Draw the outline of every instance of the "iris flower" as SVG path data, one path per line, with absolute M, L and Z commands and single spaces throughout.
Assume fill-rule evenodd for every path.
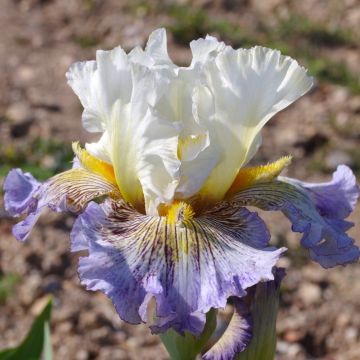
M 197 336 L 203 331 L 207 313 L 212 309 L 224 308 L 230 296 L 235 303 L 247 294 L 247 289 L 261 282 L 274 280 L 273 268 L 285 249 L 269 246 L 270 235 L 264 222 L 249 206 L 271 211 L 281 211 L 291 222 L 293 231 L 302 233 L 301 245 L 307 249 L 312 260 L 327 268 L 356 261 L 359 257 L 359 250 L 346 232 L 353 224 L 345 220 L 354 207 L 359 193 L 355 178 L 348 166 L 340 165 L 329 182 L 312 184 L 281 176 L 281 172 L 291 162 L 291 157 L 285 156 L 274 162 L 260 166 L 248 166 L 261 144 L 261 128 L 277 113 L 306 93 L 314 84 L 306 70 L 290 57 L 281 55 L 279 51 L 257 46 L 249 49 L 234 49 L 210 36 L 190 42 L 192 61 L 188 67 L 178 67 L 168 57 L 165 31 L 160 29 L 151 33 L 145 49 L 137 47 L 127 54 L 120 46 L 108 51 L 96 51 L 96 61 L 78 62 L 72 65 L 66 75 L 70 86 L 79 98 L 83 107 L 82 122 L 87 131 L 101 133 L 100 141 L 81 145 L 73 143 L 75 156 L 73 168 L 40 183 L 30 174 L 17 169 L 11 170 L 4 183 L 6 209 L 13 216 L 25 215 L 24 219 L 14 226 L 13 233 L 18 240 L 25 240 L 41 213 L 48 208 L 54 211 L 70 211 L 78 215 L 71 234 L 72 251 L 87 250 L 87 255 L 80 258 L 78 271 L 82 282 L 88 290 L 100 290 L 110 297 L 121 319 L 134 324 L 146 322 L 156 334 L 171 329 L 180 333 L 189 332 Z M 247 336 L 238 336 L 233 349 L 241 349 L 248 340 Z M 150 312 L 152 300 L 156 303 L 155 314 Z M 207 354 L 208 360 L 219 355 Z

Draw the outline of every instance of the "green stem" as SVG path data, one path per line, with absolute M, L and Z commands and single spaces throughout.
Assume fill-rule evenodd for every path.
M 275 358 L 276 344 L 276 326 L 277 314 L 279 303 L 280 285 L 282 274 L 278 269 L 279 277 L 274 281 L 257 284 L 255 290 L 251 304 L 251 312 L 253 320 L 253 337 L 247 348 L 242 352 L 237 355 L 236 360 L 272 360 Z

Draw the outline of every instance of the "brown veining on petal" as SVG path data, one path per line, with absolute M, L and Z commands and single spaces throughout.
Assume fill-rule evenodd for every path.
M 104 196 L 108 196 L 114 199 L 120 199 L 120 194 L 117 188 L 112 184 L 108 182 L 101 176 L 90 172 L 81 168 L 75 168 L 59 174 L 49 179 L 45 185 L 46 187 L 47 199 L 52 203 L 60 203 L 61 201 L 65 201 L 65 206 L 72 211 L 77 212 L 81 211 L 89 201 Z

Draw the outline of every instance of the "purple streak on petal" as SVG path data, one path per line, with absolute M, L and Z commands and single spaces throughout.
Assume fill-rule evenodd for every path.
M 284 249 L 275 250 L 267 246 L 269 235 L 263 222 L 258 216 L 243 208 L 236 208 L 229 206 L 223 209 L 216 209 L 195 219 L 183 228 L 167 225 L 165 218 L 147 216 L 138 213 L 124 205 L 107 200 L 102 204 L 90 203 L 77 222 L 72 235 L 73 249 L 83 249 L 86 242 L 89 256 L 80 258 L 79 273 L 82 283 L 90 290 L 100 290 L 111 298 L 121 318 L 131 323 L 147 322 L 149 320 L 148 305 L 152 297 L 156 302 L 156 317 L 151 327 L 153 332 L 162 332 L 172 328 L 181 333 L 188 331 L 196 335 L 200 335 L 205 323 L 205 314 L 212 308 L 223 308 L 230 296 L 242 297 L 246 294 L 245 289 L 264 279 L 273 279 L 272 268 Z

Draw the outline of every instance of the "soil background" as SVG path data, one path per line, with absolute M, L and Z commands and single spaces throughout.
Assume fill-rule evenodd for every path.
M 284 154 L 292 154 L 294 159 L 286 174 L 308 181 L 329 179 L 339 163 L 346 163 L 360 176 L 360 2 L 356 0 L 265 0 L 132 1 L 112 0 L 107 1 L 85 0 L 0 0 L 0 183 L 11 167 L 20 167 L 43 179 L 71 166 L 71 141 L 89 142 L 95 138 L 82 129 L 80 119 L 82 109 L 78 100 L 66 83 L 65 72 L 74 61 L 94 59 L 96 49 L 109 49 L 120 44 L 127 50 L 137 45 L 144 45 L 150 32 L 161 26 L 167 27 L 170 56 L 181 66 L 190 63 L 189 41 L 209 33 L 236 47 L 249 47 L 257 44 L 278 48 L 307 67 L 317 82 L 311 92 L 271 120 L 263 131 L 263 144 L 254 162 L 273 161 Z M 16 345 L 26 334 L 34 318 L 40 311 L 49 293 L 55 298 L 51 324 L 54 358 L 74 360 L 167 359 L 167 354 L 158 340 L 145 326 L 130 326 L 119 319 L 111 303 L 103 294 L 88 292 L 80 285 L 76 272 L 78 256 L 69 253 L 69 233 L 74 219 L 70 216 L 50 214 L 43 216 L 25 244 L 18 243 L 11 234 L 12 221 L 1 206 L 0 211 L 0 349 Z M 308 260 L 307 254 L 299 247 L 299 236 L 290 232 L 289 223 L 278 214 L 266 214 L 272 233 L 272 243 L 290 248 L 280 262 L 288 271 L 282 287 L 278 326 L 277 360 L 295 359 L 360 360 L 360 264 L 326 270 Z M 360 206 L 350 218 L 358 223 L 350 232 L 360 246 Z

